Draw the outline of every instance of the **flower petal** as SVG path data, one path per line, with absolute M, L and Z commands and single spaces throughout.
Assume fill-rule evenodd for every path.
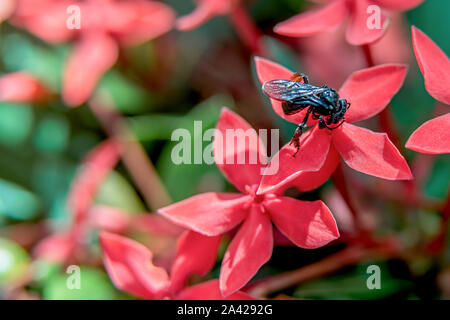
M 302 13 L 276 25 L 274 28 L 274 32 L 282 35 L 294 37 L 301 37 L 310 36 L 321 32 L 330 30 L 334 28 L 342 22 L 346 16 L 348 12 L 346 1 L 338 0 L 317 9 L 312 10 Z
M 250 197 L 235 193 L 217 193 L 211 192 L 198 195 L 157 210 L 162 215 L 174 223 L 189 229 L 208 236 L 215 236 L 226 232 L 234 227 L 242 221 L 247 215 L 247 210 L 244 209 L 244 205 L 250 201 Z
M 233 4 L 233 0 L 199 0 L 197 8 L 193 12 L 178 19 L 176 25 L 179 30 L 186 31 L 191 30 L 199 26 L 205 22 L 212 17 L 218 15 L 226 14 L 230 11 Z
M 300 143 L 300 150 L 294 158 L 293 155 L 296 151 L 295 146 L 288 144 L 283 147 L 278 153 L 274 155 L 265 171 L 258 190 L 258 194 L 278 191 L 287 187 L 294 180 L 299 176 L 306 172 L 317 171 L 323 167 L 331 144 L 331 136 L 327 130 L 322 130 L 316 126 L 301 136 Z
M 412 133 L 407 142 L 406 147 L 415 151 L 428 154 L 437 154 L 450 153 L 450 113 L 449 113 L 433 119 L 426 122 Z
M 68 105 L 77 106 L 85 102 L 92 93 L 101 77 L 109 68 L 113 66 L 117 59 L 118 55 L 118 48 L 115 40 L 105 33 L 90 33 L 84 34 L 76 46 L 69 60 L 64 72 L 63 89 L 63 99 Z
M 187 288 L 180 292 L 176 297 L 177 300 L 257 300 L 246 293 L 239 291 L 234 293 L 225 298 L 222 295 L 219 289 L 219 280 L 215 279 L 209 281 L 198 284 Z
M 423 0 L 371 0 L 371 1 L 380 6 L 386 9 L 393 10 L 397 10 L 402 11 L 411 9 L 417 6 L 423 2 L 425 1 Z
M 339 232 L 334 218 L 330 211 L 322 201 L 301 201 L 293 198 L 285 197 L 280 197 L 275 199 L 266 201 L 264 204 L 270 215 L 272 220 L 279 230 L 295 244 L 300 247 L 308 249 L 312 249 L 324 246 L 331 241 L 339 238 Z
M 260 267 L 268 261 L 272 255 L 273 243 L 272 226 L 269 218 L 266 213 L 262 212 L 260 207 L 252 206 L 248 217 L 244 222 L 230 244 L 223 259 L 220 275 L 220 290 L 225 297 L 235 292 L 241 288 L 256 274 Z
M 348 100 L 351 104 L 350 108 L 345 115 L 347 122 L 355 122 L 369 118 L 377 114 L 384 109 L 401 87 L 405 78 L 408 66 L 400 64 L 387 64 L 361 70 L 354 73 L 347 79 L 339 91 L 340 97 Z
M 143 245 L 125 237 L 103 232 L 100 236 L 100 240 L 103 252 L 103 258 L 105 266 L 112 281 L 117 288 L 124 291 L 142 298 L 149 299 L 159 298 L 165 296 L 169 280 L 168 274 L 164 269 L 157 267 L 152 264 L 152 253 Z
M 286 68 L 276 63 L 264 58 L 259 57 L 255 57 L 255 66 L 258 77 L 261 85 L 268 81 L 276 79 L 290 79 L 294 74 L 293 72 Z M 293 115 L 285 115 L 282 108 L 281 102 L 273 99 L 270 99 L 274 110 L 280 117 L 288 121 L 298 124 L 302 122 L 305 116 L 307 110 L 305 110 Z M 314 124 L 311 117 L 307 124 L 310 125 Z
M 120 2 L 113 3 L 115 9 L 112 13 L 112 18 L 108 20 L 109 24 L 114 24 L 121 15 L 120 10 L 128 9 L 131 20 L 125 25 L 110 25 L 116 30 L 116 34 L 124 45 L 136 45 L 155 38 L 171 30 L 172 27 L 175 20 L 175 13 L 169 6 L 163 3 L 155 1 L 140 1 Z
M 223 108 L 216 127 L 213 146 L 213 150 L 215 162 L 218 167 L 231 183 L 244 193 L 246 185 L 250 186 L 259 184 L 263 168 L 267 163 L 265 146 L 260 140 L 256 131 L 241 117 L 226 108 Z
M 424 33 L 420 30 L 413 26 L 412 29 L 412 35 L 414 51 L 421 71 L 424 77 L 426 89 L 430 95 L 434 97 L 435 99 L 447 104 L 450 104 L 450 60 L 446 54 Z
M 370 17 L 378 13 L 368 13 L 367 10 L 369 6 L 368 0 L 359 0 L 351 2 L 353 5 L 350 19 L 346 34 L 346 38 L 349 43 L 353 45 L 359 45 L 368 44 L 372 43 L 381 38 L 386 30 L 389 23 L 389 19 L 380 11 L 380 18 L 379 25 L 369 29 L 368 23 L 370 22 Z
M 54 43 L 59 43 L 67 41 L 80 31 L 79 30 L 67 28 L 67 23 L 69 16 L 66 9 L 75 3 L 71 0 L 65 0 L 53 1 L 43 0 L 39 1 L 33 0 L 21 0 L 17 2 L 17 7 L 11 19 L 16 24 L 26 29 L 33 34 L 47 42 Z
M 293 180 L 288 184 L 304 192 L 313 190 L 317 188 L 327 181 L 339 164 L 341 157 L 332 144 L 331 145 L 325 161 L 322 167 L 317 171 L 306 171 L 301 173 Z
M 0 101 L 13 102 L 32 102 L 44 100 L 49 94 L 48 90 L 35 78 L 31 75 L 24 72 L 15 72 L 0 76 Z
M 33 250 L 33 257 L 37 259 L 41 259 L 52 262 L 61 263 L 66 263 L 71 256 L 75 249 L 77 243 L 75 234 L 72 232 L 66 232 L 64 233 L 56 233 L 48 236 L 41 240 L 36 246 Z
M 75 176 L 72 182 L 68 197 L 68 206 L 74 216 L 75 224 L 85 218 L 97 191 L 103 181 L 116 164 L 119 159 L 120 153 L 120 147 L 115 140 L 110 139 L 103 142 L 93 149 L 86 157 L 79 172 Z
M 3 0 L 0 4 L 0 23 L 7 19 L 14 11 L 16 4 L 16 0 Z
M 192 231 L 186 231 L 179 239 L 177 245 L 177 254 L 171 270 L 171 285 L 170 287 L 172 292 L 177 292 L 184 287 L 188 276 L 194 273 L 198 275 L 203 276 L 211 270 L 217 258 L 217 253 L 221 240 L 222 236 L 207 237 Z
M 363 173 L 390 180 L 412 179 L 412 175 L 409 166 L 404 158 L 393 144 L 385 133 L 375 133 L 369 130 L 355 126 L 350 124 L 344 123 L 341 128 L 334 131 L 333 136 L 333 141 L 334 145 L 339 152 L 346 163 L 352 168 Z
M 97 205 L 89 209 L 89 225 L 102 230 L 117 233 L 121 233 L 126 231 L 130 224 L 132 218 L 130 213 L 128 213 L 121 209 L 109 206 L 103 205 Z

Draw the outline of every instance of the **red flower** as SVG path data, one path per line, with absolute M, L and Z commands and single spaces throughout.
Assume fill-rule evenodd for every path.
M 0 76 L 0 101 L 9 102 L 39 102 L 43 101 L 48 98 L 50 94 L 47 88 L 31 75 L 27 73 L 23 72 L 15 72 Z
M 54 43 L 65 42 L 76 36 L 76 45 L 69 59 L 64 73 L 63 86 L 63 98 L 67 104 L 74 106 L 84 103 L 89 97 L 104 73 L 116 63 L 119 44 L 125 46 L 138 44 L 154 38 L 170 30 L 174 19 L 174 12 L 166 5 L 155 1 L 133 0 L 126 1 L 108 0 L 99 1 L 93 0 L 82 1 L 72 0 L 63 0 L 59 1 L 49 0 L 42 1 L 28 0 L 19 0 L 19 5 L 13 20 L 17 24 L 24 27 L 32 33 L 46 41 Z M 69 29 L 67 23 L 71 20 L 67 10 L 72 5 L 78 6 L 80 10 L 80 29 Z
M 14 0 L 2 0 L 0 3 L 0 23 L 5 20 L 12 14 L 14 10 L 16 5 L 16 1 Z
M 101 184 L 116 164 L 119 159 L 120 153 L 120 148 L 116 140 L 107 140 L 99 145 L 88 154 L 83 162 L 81 169 L 74 178 L 68 197 L 68 206 L 73 216 L 73 220 L 70 228 L 59 233 L 50 235 L 38 243 L 34 250 L 34 256 L 52 261 L 63 262 L 70 258 L 79 243 L 80 238 L 82 237 L 89 226 L 86 222 L 88 217 L 88 211 L 92 204 L 94 197 L 98 190 Z
M 286 197 L 273 193 L 255 194 L 260 183 L 265 162 L 265 150 L 256 133 L 245 120 L 227 109 L 223 109 L 217 125 L 213 149 L 216 164 L 226 177 L 242 193 L 207 193 L 198 195 L 158 210 L 158 212 L 173 222 L 196 232 L 209 236 L 216 236 L 224 233 L 242 223 L 238 231 L 229 246 L 223 260 L 220 276 L 220 288 L 225 297 L 243 287 L 271 257 L 273 246 L 272 221 L 283 234 L 299 247 L 306 248 L 315 248 L 323 246 L 338 237 L 339 233 L 334 219 L 328 208 L 320 201 L 308 202 Z M 230 132 L 238 135 L 238 139 L 247 137 L 249 143 L 240 143 L 229 145 Z M 259 159 L 253 164 L 249 164 L 251 159 Z M 244 160 L 245 164 L 240 164 L 239 159 Z
M 199 26 L 205 22 L 212 17 L 229 13 L 232 9 L 233 5 L 236 0 L 198 0 L 197 8 L 191 13 L 178 19 L 176 23 L 178 29 L 185 31 L 193 29 Z
M 291 155 L 296 151 L 294 145 L 286 144 L 270 161 L 280 165 L 280 172 L 275 175 L 264 175 L 257 193 L 264 193 L 293 184 L 301 190 L 312 190 L 324 183 L 336 168 L 341 157 L 352 169 L 371 175 L 391 180 L 408 179 L 412 178 L 408 164 L 386 134 L 377 133 L 361 128 L 350 123 L 369 118 L 382 111 L 402 85 L 407 70 L 406 66 L 398 64 L 388 64 L 361 70 L 354 73 L 347 79 L 339 91 L 339 96 L 352 104 L 345 116 L 347 121 L 340 127 L 333 131 L 322 129 L 315 125 L 317 121 L 310 118 L 307 124 L 315 126 L 302 136 L 300 151 L 295 158 Z M 288 79 L 293 75 L 291 71 L 271 61 L 261 58 L 256 58 L 255 63 L 260 83 L 275 79 Z M 276 113 L 285 119 L 298 124 L 303 120 L 306 110 L 294 115 L 287 116 L 282 112 L 281 102 L 272 100 L 272 105 Z M 270 163 L 267 169 L 272 169 Z
M 145 246 L 130 239 L 120 236 L 104 232 L 100 235 L 104 264 L 112 280 L 116 287 L 133 295 L 146 299 L 161 299 L 165 298 L 185 300 L 216 300 L 223 299 L 220 293 L 217 279 L 189 287 L 184 288 L 184 283 L 188 275 L 195 273 L 203 275 L 210 271 L 215 261 L 217 248 L 220 242 L 220 237 L 206 237 L 187 230 L 180 239 L 178 243 L 177 257 L 173 266 L 170 277 L 165 269 L 152 264 L 152 253 Z M 248 300 L 253 298 L 242 292 L 237 292 L 227 299 Z
M 442 50 L 425 34 L 417 28 L 412 27 L 412 35 L 414 50 L 419 66 L 425 81 L 425 87 L 429 94 L 439 101 L 446 104 L 450 104 L 450 60 Z M 437 154 L 450 153 L 450 112 L 444 115 L 428 121 L 414 131 L 406 143 L 406 147 L 415 151 L 430 154 Z
M 368 28 L 368 21 L 373 13 L 367 12 L 369 6 L 376 5 L 387 10 L 408 10 L 422 3 L 425 0 L 333 0 L 331 1 L 326 1 L 326 4 L 317 9 L 302 13 L 289 19 L 275 26 L 274 31 L 283 35 L 295 37 L 303 37 L 326 31 L 331 30 L 338 26 L 349 16 L 349 22 L 346 33 L 346 38 L 348 42 L 354 45 L 360 45 L 372 43 L 379 39 L 384 33 L 389 23 L 389 20 L 384 12 L 380 12 L 380 28 Z

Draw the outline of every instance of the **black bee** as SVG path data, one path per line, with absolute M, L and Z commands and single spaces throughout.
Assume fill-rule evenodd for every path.
M 305 108 L 309 108 L 303 120 L 298 126 L 291 140 L 291 141 L 297 149 L 293 156 L 295 157 L 300 147 L 300 138 L 307 123 L 309 116 L 318 121 L 319 128 L 333 130 L 342 125 L 345 120 L 345 114 L 351 104 L 344 99 L 340 99 L 337 91 L 325 85 L 320 87 L 309 84 L 308 76 L 297 73 L 289 80 L 279 79 L 265 82 L 262 87 L 263 92 L 271 98 L 282 102 L 283 112 L 287 115 L 292 115 L 301 111 Z

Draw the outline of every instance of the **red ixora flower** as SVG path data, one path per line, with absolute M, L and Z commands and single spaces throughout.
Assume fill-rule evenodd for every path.
M 210 300 L 219 300 L 224 299 L 220 293 L 218 280 L 212 280 L 185 288 L 185 283 L 188 276 L 193 273 L 204 275 L 210 271 L 216 259 L 216 252 L 220 242 L 220 237 L 207 237 L 188 230 L 179 238 L 177 249 L 177 256 L 171 270 L 170 278 L 165 269 L 152 264 L 152 252 L 141 244 L 125 237 L 105 232 L 100 233 L 100 240 L 103 252 L 104 263 L 109 275 L 116 287 L 140 298 L 149 299 Z M 242 292 L 237 292 L 227 298 L 235 300 L 252 300 L 252 297 Z
M 195 28 L 206 22 L 209 19 L 215 16 L 224 15 L 230 12 L 235 2 L 240 0 L 198 0 L 196 9 L 189 14 L 178 19 L 176 23 L 177 29 L 185 31 L 190 30 Z
M 383 35 L 389 23 L 389 19 L 383 10 L 390 10 L 401 11 L 408 10 L 422 3 L 425 0 L 326 0 L 324 5 L 318 8 L 295 16 L 275 26 L 274 31 L 279 34 L 287 36 L 298 37 L 303 37 L 334 29 L 344 21 L 346 17 L 350 17 L 346 33 L 346 38 L 349 43 L 355 45 L 360 45 L 373 43 Z M 368 14 L 368 9 L 371 5 L 375 5 L 382 9 L 380 12 L 380 27 L 369 28 L 368 19 L 375 13 L 371 11 Z
M 272 223 L 288 238 L 296 245 L 303 248 L 318 248 L 339 237 L 337 226 L 332 214 L 322 201 L 302 201 L 272 193 L 256 194 L 266 161 L 266 153 L 263 145 L 255 131 L 247 122 L 236 114 L 224 108 L 217 124 L 213 147 L 215 161 L 218 167 L 227 178 L 241 193 L 207 193 L 198 195 L 158 210 L 165 217 L 176 224 L 207 236 L 216 236 L 227 232 L 242 223 L 237 233 L 231 242 L 223 258 L 220 276 L 220 289 L 223 295 L 227 296 L 243 287 L 271 257 L 273 248 L 273 238 Z M 238 141 L 247 138 L 249 143 L 234 143 L 229 140 L 230 133 L 237 135 Z M 251 164 L 250 159 L 260 159 Z M 246 161 L 238 161 L 245 158 Z
M 30 74 L 23 72 L 16 72 L 5 74 L 0 76 L 0 101 L 5 102 L 23 103 L 26 102 L 41 102 L 50 97 L 50 93 L 46 86 L 43 85 L 40 81 Z
M 425 87 L 429 94 L 442 103 L 450 105 L 450 60 L 446 54 L 424 33 L 413 26 L 412 29 L 412 37 L 415 54 L 421 71 L 425 81 Z M 406 147 L 421 153 L 436 154 L 450 153 L 450 112 L 444 115 L 428 121 L 414 131 L 406 143 Z
M 13 12 L 15 8 L 16 4 L 16 0 L 2 0 L 0 3 L 0 23 L 7 19 Z
M 46 41 L 53 43 L 62 43 L 74 38 L 76 42 L 75 47 L 68 61 L 63 78 L 63 98 L 66 103 L 72 106 L 80 105 L 88 99 L 103 74 L 114 65 L 118 57 L 119 45 L 129 46 L 139 44 L 164 34 L 171 29 L 175 18 L 173 10 L 165 4 L 154 1 L 136 0 L 121 1 L 115 0 L 88 0 L 84 1 L 72 0 L 46 0 L 42 1 L 30 0 L 19 0 L 17 9 L 12 19 L 13 22 Z M 79 15 L 79 28 L 75 25 L 77 12 Z
M 399 64 L 386 64 L 354 72 L 344 83 L 339 91 L 340 98 L 345 98 L 352 105 L 345 115 L 346 122 L 336 130 L 318 129 L 317 120 L 309 119 L 308 124 L 315 126 L 302 135 L 300 152 L 293 158 L 296 148 L 290 144 L 285 145 L 272 159 L 267 169 L 272 171 L 272 161 L 280 166 L 278 175 L 264 175 L 257 193 L 265 193 L 280 188 L 292 185 L 304 191 L 314 189 L 326 181 L 337 167 L 341 157 L 351 168 L 364 173 L 389 180 L 412 179 L 411 171 L 406 161 L 385 133 L 375 133 L 369 130 L 356 126 L 350 123 L 370 118 L 383 110 L 402 85 L 407 71 L 407 66 Z M 290 79 L 294 73 L 280 65 L 266 59 L 257 57 L 255 61 L 256 69 L 261 84 L 267 81 L 275 79 Z M 294 115 L 284 115 L 280 101 L 271 100 L 274 111 L 284 119 L 297 124 L 301 123 L 306 113 L 306 109 Z

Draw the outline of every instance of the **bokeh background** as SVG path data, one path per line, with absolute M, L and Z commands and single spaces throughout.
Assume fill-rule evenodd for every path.
M 87 103 L 75 109 L 69 107 L 60 99 L 62 70 L 72 44 L 51 45 L 6 21 L 0 25 L 0 74 L 27 70 L 55 93 L 44 103 L 0 103 L 0 299 L 108 299 L 131 298 L 115 289 L 102 266 L 96 229 L 86 233 L 83 244 L 85 252 L 74 261 L 82 268 L 82 290 L 67 290 L 65 263 L 36 258 L 32 252 L 40 240 L 67 227 L 71 222 L 71 214 L 67 206 L 67 198 L 74 176 L 87 153 L 109 136 Z M 256 128 L 280 128 L 283 144 L 289 141 L 295 127 L 277 116 L 260 90 L 253 65 L 252 54 L 242 42 L 228 16 L 219 16 L 192 31 L 182 32 L 175 30 L 137 47 L 121 49 L 118 62 L 100 81 L 97 90 L 108 95 L 113 105 L 152 161 L 171 199 L 177 201 L 201 192 L 233 190 L 214 165 L 175 165 L 169 157 L 174 143 L 170 140 L 173 129 L 185 128 L 193 132 L 193 120 L 202 120 L 204 130 L 214 127 L 222 107 L 226 106 L 238 112 Z M 278 297 L 326 299 L 365 299 L 398 298 L 405 299 L 450 298 L 450 246 L 448 241 L 440 254 L 421 249 L 439 232 L 441 208 L 446 199 L 450 175 L 450 155 L 426 156 L 402 149 L 408 161 L 420 174 L 417 180 L 421 196 L 421 204 L 407 204 L 394 197 L 400 183 L 388 182 L 351 172 L 356 200 L 368 223 L 376 225 L 377 235 L 397 235 L 405 246 L 404 254 L 390 258 L 369 259 L 341 268 L 329 275 L 303 282 L 287 290 L 277 293 Z M 427 0 L 417 8 L 394 17 L 388 35 L 373 47 L 375 63 L 401 62 L 410 64 L 407 80 L 392 102 L 393 122 L 399 133 L 401 146 L 418 126 L 433 116 L 448 111 L 427 93 L 412 50 L 410 26 L 415 25 L 426 33 L 449 55 L 450 51 L 450 2 L 446 0 Z M 360 49 L 346 44 L 342 28 L 330 34 L 301 39 L 285 38 L 272 33 L 273 26 L 310 6 L 303 0 L 255 0 L 244 2 L 251 16 L 264 35 L 264 43 L 274 61 L 309 75 L 311 82 L 338 87 L 351 72 L 365 67 L 365 61 Z M 149 207 L 129 171 L 121 162 L 108 175 L 95 198 L 95 204 L 118 208 L 130 215 L 137 215 L 157 209 Z M 311 251 L 288 246 L 277 247 L 271 260 L 258 272 L 258 277 L 295 269 L 315 262 L 342 249 L 346 243 L 337 242 L 324 248 Z M 290 194 L 301 199 L 323 199 L 337 217 L 341 228 L 345 231 L 348 211 L 330 181 L 317 190 L 303 194 L 291 189 Z M 158 258 L 157 263 L 164 265 L 170 261 L 175 241 L 174 235 L 134 232 L 135 237 L 148 245 Z M 366 267 L 374 262 L 382 268 L 382 290 L 368 290 L 366 286 Z M 171 0 L 165 2 L 181 16 L 193 10 L 194 2 Z M 381 132 L 376 121 L 367 121 L 362 125 Z M 210 277 L 217 277 L 220 266 L 218 262 Z

